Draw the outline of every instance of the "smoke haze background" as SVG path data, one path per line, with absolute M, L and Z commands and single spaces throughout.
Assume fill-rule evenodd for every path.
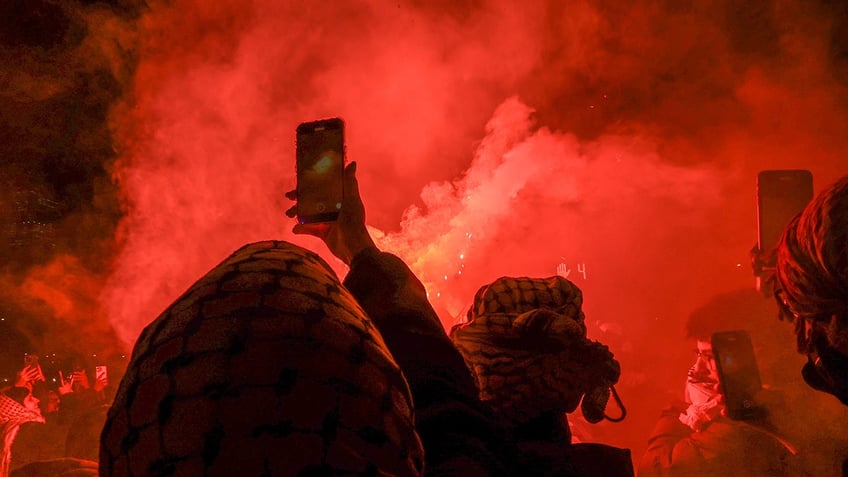
M 811 169 L 817 191 L 846 173 L 848 137 L 848 17 L 844 3 L 794 1 L 745 4 L 729 1 L 546 2 L 466 1 L 347 1 L 330 4 L 272 0 L 66 1 L 34 0 L 3 5 L 0 93 L 2 126 L 0 212 L 9 246 L 3 253 L 0 300 L 9 350 L 67 348 L 80 352 L 127 353 L 139 332 L 198 278 L 245 242 L 286 239 L 319 252 L 342 275 L 345 268 L 315 238 L 291 235 L 284 192 L 294 188 L 294 130 L 300 121 L 341 115 L 347 123 L 348 160 L 355 160 L 370 227 L 382 247 L 401 256 L 425 283 L 446 328 L 460 321 L 476 289 L 502 275 L 551 276 L 562 263 L 583 292 L 590 337 L 609 345 L 623 365 L 620 392 L 630 414 L 625 422 L 587 427 L 592 439 L 631 448 L 637 462 L 660 407 L 680 395 L 691 360 L 682 327 L 688 313 L 718 293 L 754 285 L 747 253 L 756 240 L 755 181 L 759 169 Z

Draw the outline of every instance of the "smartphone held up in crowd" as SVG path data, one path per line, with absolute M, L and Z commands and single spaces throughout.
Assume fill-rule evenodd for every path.
M 24 366 L 28 366 L 37 367 L 39 364 L 39 356 L 34 354 L 26 353 L 24 356 Z
M 108 382 L 107 366 L 103 365 L 95 366 L 95 380 L 99 381 Z
M 731 330 L 712 334 L 711 342 L 728 417 L 737 420 L 745 420 L 757 417 L 761 411 L 755 403 L 755 397 L 762 388 L 762 384 L 751 338 L 748 332 L 744 330 Z
M 757 178 L 757 249 L 763 261 L 755 272 L 757 290 L 762 291 L 762 279 L 774 270 L 775 264 L 775 258 L 772 252 L 779 242 L 783 231 L 793 218 L 801 212 L 812 199 L 813 195 L 813 178 L 810 170 L 792 169 L 785 170 L 764 170 L 759 172 Z
M 339 117 L 301 123 L 296 130 L 297 219 L 302 224 L 328 222 L 337 220 L 344 196 L 343 179 L 345 160 L 345 149 L 344 122 Z

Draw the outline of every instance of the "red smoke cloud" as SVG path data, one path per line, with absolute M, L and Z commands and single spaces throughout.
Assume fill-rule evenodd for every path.
M 380 245 L 405 259 L 425 283 L 446 327 L 458 321 L 478 287 L 502 275 L 551 276 L 562 263 L 583 292 L 590 336 L 609 345 L 622 364 L 621 394 L 631 414 L 624 423 L 589 427 L 597 440 L 631 448 L 637 461 L 659 408 L 682 391 L 689 349 L 682 330 L 686 314 L 718 292 L 753 286 L 747 252 L 755 242 L 755 176 L 760 169 L 803 168 L 813 171 L 817 191 L 846 172 L 847 131 L 845 60 L 834 55 L 834 18 L 826 7 L 801 1 L 745 6 L 719 0 L 708 4 L 579 2 L 396 2 L 352 1 L 318 4 L 312 2 L 156 0 L 134 22 L 118 21 L 102 10 L 87 11 L 88 39 L 84 50 L 101 59 L 125 89 L 108 120 L 120 159 L 108 165 L 120 189 L 123 212 L 115 238 L 117 250 L 104 285 L 87 287 L 99 305 L 92 316 L 107 316 L 128 349 L 142 328 L 202 275 L 240 245 L 257 240 L 285 239 L 317 250 L 343 275 L 343 267 L 315 239 L 291 235 L 284 192 L 294 187 L 294 129 L 300 121 L 339 115 L 347 120 L 349 160 L 355 159 L 370 224 Z M 27 289 L 47 303 L 60 304 L 67 293 L 42 285 L 36 269 Z
M 84 351 L 112 350 L 115 337 L 113 329 L 96 298 L 102 287 L 103 277 L 95 276 L 81 264 L 77 257 L 61 254 L 48 264 L 31 268 L 26 278 L 20 283 L 11 282 L 4 276 L 2 299 L 5 303 L 16 302 L 25 312 L 34 316 L 51 317 L 45 321 L 23 321 L 19 329 L 37 348 L 37 353 L 48 350 L 78 350 L 79 329 L 86 330 Z

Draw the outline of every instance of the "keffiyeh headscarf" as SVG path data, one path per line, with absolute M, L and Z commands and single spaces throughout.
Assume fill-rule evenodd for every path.
M 320 256 L 287 242 L 269 241 L 246 245 L 205 275 L 144 330 L 134 348 L 133 354 L 101 434 L 100 476 L 151 475 L 388 475 L 414 477 L 423 474 L 423 448 L 414 426 L 413 405 L 409 385 L 373 323 Z
M 38 410 L 29 409 L 14 399 L 4 394 L 0 394 L 0 424 L 10 423 L 19 425 L 28 422 L 45 422 L 44 418 Z
M 506 418 L 520 424 L 551 411 L 573 412 L 583 397 L 582 412 L 591 423 L 602 420 L 611 388 L 619 379 L 621 368 L 606 345 L 588 339 L 582 307 L 582 291 L 570 281 L 557 276 L 548 278 L 503 277 L 477 291 L 466 323 L 453 326 L 450 335 L 477 380 L 480 396 Z
M 11 461 L 11 448 L 15 438 L 22 424 L 29 422 L 34 422 L 43 423 L 46 421 L 38 410 L 29 409 L 14 399 L 4 394 L 0 393 L 0 447 L 0 476 L 7 476 L 9 472 Z
M 799 351 L 808 352 L 812 345 L 812 325 L 824 329 L 831 344 L 839 349 L 848 349 L 848 177 L 845 177 L 815 197 L 799 216 L 794 219 L 785 230 L 778 247 L 776 274 L 778 289 L 776 295 L 782 308 L 796 324 Z

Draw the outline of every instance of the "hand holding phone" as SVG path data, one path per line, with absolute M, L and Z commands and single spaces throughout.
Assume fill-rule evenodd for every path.
M 40 367 L 38 355 L 32 354 L 24 354 L 24 366 L 17 375 L 16 386 L 31 388 L 33 384 L 39 381 L 45 381 L 45 378 Z
M 330 222 L 336 221 L 343 206 L 344 190 L 343 174 L 345 159 L 344 134 L 344 123 L 339 117 L 302 123 L 297 127 L 296 161 L 297 191 L 297 219 L 302 224 Z
M 322 240 L 333 254 L 349 266 L 354 256 L 363 250 L 375 246 L 365 223 L 365 209 L 359 191 L 356 173 L 356 162 L 352 162 L 342 169 L 342 203 L 335 221 L 325 222 L 303 221 L 300 217 L 300 211 L 308 208 L 308 206 L 301 207 L 301 191 L 306 187 L 300 187 L 286 193 L 286 197 L 298 202 L 286 211 L 287 217 L 298 218 L 298 222 L 292 229 L 293 233 L 301 235 L 312 235 Z
M 84 368 L 77 368 L 72 372 L 71 377 L 73 381 L 75 388 L 84 389 L 89 389 L 90 385 L 87 373 Z
M 360 198 L 356 176 L 356 163 L 354 162 L 346 167 L 344 173 L 345 187 L 348 192 L 345 194 L 344 203 L 337 221 L 329 223 L 296 224 L 292 230 L 295 234 L 312 235 L 322 240 L 333 254 L 349 266 L 354 257 L 362 250 L 375 246 L 365 224 L 365 213 L 364 206 Z M 296 216 L 296 204 L 286 211 L 287 216 L 292 217 Z M 290 191 L 286 195 L 289 199 L 298 200 L 297 191 Z
M 41 374 L 40 370 L 36 367 L 30 365 L 25 367 L 19 372 L 15 385 L 18 387 L 24 387 L 31 388 L 32 384 L 40 380 L 40 376 Z
M 108 380 L 107 367 L 104 365 L 95 366 L 95 377 L 94 390 L 99 392 L 105 388 L 108 384 Z
M 39 358 L 38 355 L 26 353 L 24 356 L 24 366 L 26 367 L 30 366 L 33 367 L 37 367 L 39 362 Z
M 763 170 L 758 173 L 757 180 L 757 244 L 752 251 L 752 260 L 757 290 L 768 293 L 772 290 L 763 290 L 763 283 L 773 272 L 776 265 L 775 249 L 778 244 L 784 230 L 793 218 L 801 212 L 813 198 L 813 180 L 811 172 L 807 170 Z

